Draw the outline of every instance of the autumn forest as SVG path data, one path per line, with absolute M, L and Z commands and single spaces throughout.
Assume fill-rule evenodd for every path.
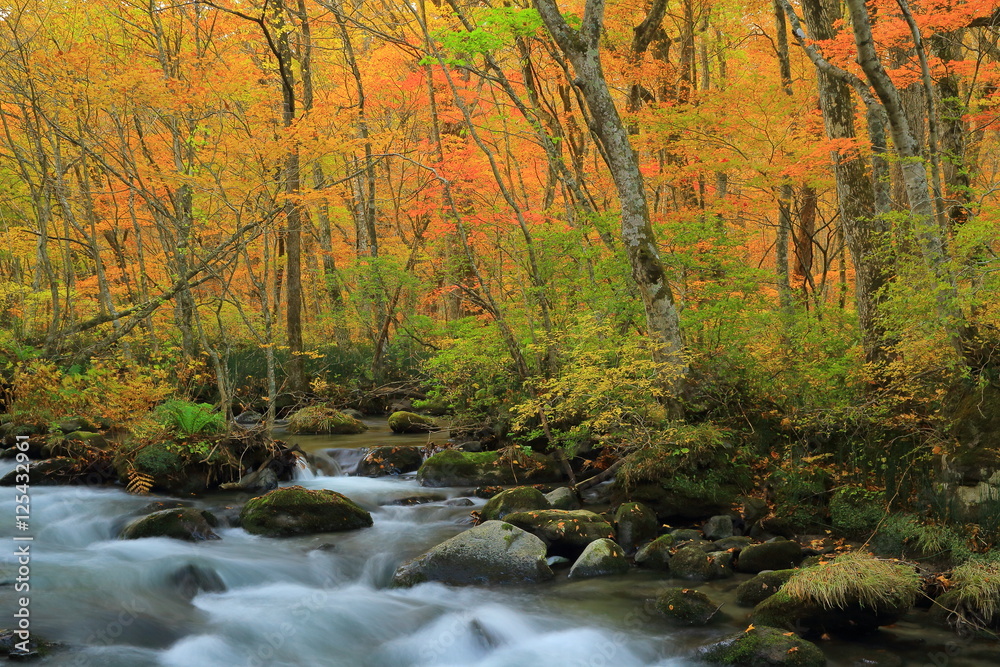
M 128 395 L 122 414 L 172 388 L 234 415 L 256 403 L 274 419 L 281 394 L 347 403 L 377 388 L 417 383 L 416 396 L 468 423 L 492 423 L 515 442 L 618 447 L 685 436 L 689 429 L 762 429 L 788 447 L 862 438 L 867 444 L 851 465 L 880 465 L 870 443 L 890 437 L 925 458 L 959 446 L 968 395 L 996 402 L 997 294 L 999 10 L 990 2 L 653 0 L 649 2 L 515 3 L 285 1 L 156 3 L 27 1 L 3 9 L 0 93 L 0 341 L 14 393 L 89 386 Z

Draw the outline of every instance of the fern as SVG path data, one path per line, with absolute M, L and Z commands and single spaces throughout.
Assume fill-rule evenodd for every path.
M 179 399 L 173 399 L 159 406 L 155 412 L 155 416 L 158 422 L 175 430 L 182 435 L 189 436 L 204 434 L 222 433 L 227 426 L 223 415 L 213 411 L 211 404 L 197 403 Z
M 126 486 L 126 492 L 139 495 L 144 495 L 148 494 L 154 484 L 154 476 L 139 472 L 133 468 L 128 471 L 128 482 Z

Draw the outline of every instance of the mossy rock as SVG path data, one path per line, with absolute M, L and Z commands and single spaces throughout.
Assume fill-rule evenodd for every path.
M 571 510 L 581 509 L 581 505 L 579 500 L 574 492 L 569 487 L 559 487 L 544 495 L 552 509 Z
M 796 571 L 792 569 L 784 569 L 759 573 L 749 580 L 739 585 L 736 590 L 736 600 L 738 605 L 745 607 L 753 607 L 776 593 Z
M 515 459 L 503 458 L 499 452 L 465 452 L 454 450 L 448 450 L 432 455 L 422 464 L 416 476 L 421 485 L 430 487 L 516 485 L 559 482 L 563 476 L 563 472 L 553 458 L 538 453 L 522 454 Z
M 612 505 L 627 502 L 640 502 L 650 507 L 661 521 L 681 520 L 701 520 L 730 511 L 742 487 L 749 486 L 751 481 L 745 467 L 733 464 L 731 448 L 720 442 L 689 449 L 688 453 L 680 454 L 676 447 L 668 446 L 643 448 L 626 456 L 612 486 Z
M 732 567 L 732 554 L 728 552 L 713 552 L 707 553 L 698 546 L 685 546 L 676 551 L 670 561 L 670 570 L 673 576 L 684 579 L 703 581 L 723 579 L 735 576 Z
M 568 576 L 572 578 L 587 578 L 628 573 L 629 567 L 624 550 L 612 540 L 603 538 L 594 541 L 587 545 L 583 552 L 573 564 Z
M 19 631 L 5 628 L 0 630 L 0 657 L 7 657 L 12 661 L 31 661 L 45 657 L 61 645 L 57 643 L 48 641 L 42 638 L 32 629 L 27 639 L 20 635 Z M 26 647 L 23 642 L 27 642 L 27 651 L 21 650 Z
M 79 480 L 86 472 L 87 464 L 79 459 L 60 457 L 38 461 L 32 461 L 28 468 L 28 484 L 32 486 L 53 486 L 70 484 Z M 18 471 L 15 467 L 0 479 L 0 487 L 10 487 L 18 484 Z
M 894 624 L 911 607 L 919 590 L 919 577 L 912 566 L 901 562 L 882 561 L 862 553 L 848 553 L 826 563 L 796 571 L 778 592 L 758 604 L 753 613 L 754 623 L 802 632 L 859 633 L 871 632 L 882 626 Z
M 734 634 L 699 650 L 700 658 L 709 663 L 721 665 L 734 665 L 740 667 L 823 667 L 827 664 L 823 652 L 814 644 L 795 635 L 775 627 L 757 626 L 742 632 Z
M 693 589 L 679 588 L 668 588 L 655 599 L 654 606 L 655 610 L 672 624 L 680 626 L 701 626 L 706 624 L 712 619 L 719 607 L 705 594 Z
M 836 490 L 830 501 L 829 508 L 832 527 L 837 533 L 852 538 L 861 538 L 871 536 L 886 513 L 885 504 L 882 499 L 883 494 L 856 487 L 847 487 Z
M 398 411 L 391 414 L 388 418 L 388 424 L 391 430 L 396 433 L 424 433 L 433 431 L 439 429 L 436 421 L 428 417 L 425 417 L 412 412 L 402 411 Z
M 370 449 L 359 463 L 356 472 L 357 476 L 376 477 L 390 475 L 395 475 L 418 470 L 423 461 L 423 456 L 419 447 L 413 446 L 381 446 Z
M 211 529 L 219 524 L 217 520 L 210 512 L 193 508 L 178 508 L 154 512 L 131 523 L 121 531 L 120 539 L 128 540 L 155 537 L 165 537 L 188 541 L 219 540 L 219 536 Z
M 347 497 L 332 490 L 308 490 L 298 485 L 278 489 L 248 501 L 240 513 L 241 526 L 249 533 L 271 537 L 281 537 L 324 532 L 346 531 L 371 526 L 373 522 L 371 515 Z
M 635 562 L 637 566 L 666 572 L 670 570 L 671 553 L 675 540 L 672 535 L 664 535 L 657 538 L 648 544 L 639 549 L 635 557 Z
M 748 546 L 741 550 L 735 565 L 735 569 L 740 572 L 755 574 L 765 570 L 778 570 L 791 568 L 797 566 L 804 558 L 801 546 L 796 542 L 779 538 L 776 538 L 765 543 Z
M 553 578 L 553 574 L 546 561 L 546 546 L 538 537 L 503 521 L 487 521 L 436 546 L 396 570 L 392 581 L 394 586 L 411 586 L 428 581 L 435 581 L 456 585 L 478 585 L 535 583 Z
M 84 417 L 77 416 L 60 420 L 58 424 L 58 430 L 62 433 L 67 435 L 77 432 L 97 432 L 100 425 Z
M 480 512 L 480 517 L 482 521 L 502 519 L 509 514 L 533 510 L 550 509 L 549 503 L 545 496 L 537 489 L 530 487 L 516 487 L 502 492 L 492 497 Z
M 364 423 L 337 410 L 321 405 L 316 405 L 303 408 L 294 413 L 289 419 L 287 429 L 289 433 L 307 435 L 305 434 L 324 435 L 364 433 L 368 428 Z
M 554 555 L 574 556 L 579 554 L 593 541 L 604 538 L 613 540 L 615 536 L 612 526 L 601 516 L 586 510 L 567 511 L 563 510 L 536 510 L 509 514 L 505 517 L 506 521 L 539 537 L 549 546 Z
M 619 544 L 629 553 L 634 553 L 638 547 L 656 537 L 660 524 L 654 512 L 644 504 L 635 502 L 628 502 L 619 506 L 613 516 Z
M 119 478 L 127 483 L 136 473 L 151 478 L 150 488 L 173 495 L 191 495 L 203 492 L 208 488 L 212 473 L 208 465 L 187 458 L 173 449 L 179 447 L 179 443 L 165 442 L 155 442 L 136 446 L 120 448 L 114 460 L 114 466 Z

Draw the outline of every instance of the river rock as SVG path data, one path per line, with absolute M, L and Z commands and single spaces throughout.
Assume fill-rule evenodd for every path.
M 392 413 L 388 418 L 388 424 L 391 430 L 395 433 L 424 433 L 436 430 L 438 426 L 435 420 L 408 411 L 400 410 Z
M 541 492 L 531 487 L 516 487 L 502 492 L 492 497 L 486 504 L 480 513 L 480 518 L 484 521 L 501 519 L 509 514 L 526 511 L 546 509 L 550 508 L 549 502 Z
M 371 526 L 373 522 L 371 515 L 344 495 L 328 489 L 308 490 L 299 485 L 277 489 L 247 502 L 240 515 L 241 524 L 247 532 L 271 537 L 288 536 L 324 532 L 344 531 Z
M 685 579 L 707 581 L 732 577 L 734 573 L 731 566 L 732 554 L 728 552 L 715 552 L 707 553 L 697 546 L 685 546 L 676 551 L 670 561 L 670 570 L 673 576 Z
M 656 537 L 660 525 L 654 512 L 642 503 L 629 502 L 621 504 L 617 509 L 614 516 L 618 541 L 627 553 L 634 553 L 638 547 Z
M 440 544 L 397 569 L 392 580 L 395 586 L 411 586 L 427 581 L 436 581 L 456 585 L 515 584 L 540 582 L 554 577 L 552 571 L 546 562 L 546 546 L 539 538 L 504 521 L 488 521 Z
M 751 545 L 754 541 L 748 536 L 733 536 L 717 540 L 713 543 L 717 549 L 723 551 L 733 549 L 737 551 L 741 550 Z
M 569 487 L 560 487 L 544 495 L 552 509 L 571 510 L 580 509 L 581 505 L 575 493 Z
M 419 447 L 413 446 L 380 446 L 370 449 L 359 463 L 356 472 L 357 476 L 376 477 L 390 475 L 395 475 L 418 470 L 423 461 L 423 456 Z
M 557 555 L 575 555 L 581 553 L 586 546 L 596 540 L 604 538 L 613 540 L 615 536 L 612 526 L 602 517 L 592 512 L 584 510 L 569 511 L 561 510 L 539 510 L 509 514 L 505 517 L 506 521 L 536 535 L 552 548 Z
M 6 657 L 13 661 L 32 661 L 43 658 L 53 651 L 59 645 L 39 637 L 32 627 L 28 640 L 19 636 L 17 631 L 5 628 L 0 630 L 0 657 Z
M 709 622 L 719 608 L 708 596 L 694 589 L 668 588 L 655 599 L 654 606 L 655 610 L 672 624 L 683 626 L 697 626 L 704 625 Z
M 535 452 L 521 455 L 514 461 L 503 459 L 497 451 L 476 453 L 447 450 L 433 455 L 426 460 L 417 472 L 417 479 L 422 485 L 431 487 L 464 486 L 519 485 L 557 482 L 563 477 L 562 471 L 553 458 Z
M 701 531 L 694 529 L 675 529 L 670 533 L 674 538 L 677 543 L 682 543 L 687 541 L 702 540 L 704 536 Z
M 791 568 L 797 566 L 802 560 L 804 556 L 800 545 L 796 542 L 779 538 L 775 538 L 767 542 L 760 544 L 748 546 L 741 551 L 735 566 L 737 571 L 747 573 L 758 573 L 765 570 L 778 570 Z
M 822 652 L 815 644 L 800 638 L 793 633 L 770 627 L 751 627 L 745 631 L 734 634 L 703 648 L 699 652 L 702 659 L 708 663 L 744 667 L 825 667 L 826 660 Z
M 734 535 L 734 526 L 733 517 L 726 515 L 717 515 L 710 518 L 703 524 L 702 531 L 707 539 L 713 541 L 731 537 Z
M 657 538 L 648 544 L 639 549 L 635 556 L 635 564 L 640 567 L 663 571 L 670 571 L 671 551 L 674 543 L 674 539 L 672 535 L 664 535 Z
M 141 518 L 127 525 L 121 533 L 120 539 L 128 540 L 155 537 L 166 537 L 188 541 L 219 540 L 219 536 L 211 529 L 219 524 L 216 518 L 211 512 L 194 508 L 180 508 L 158 511 Z
M 332 408 L 321 405 L 313 405 L 301 409 L 292 414 L 288 421 L 287 428 L 288 432 L 294 434 L 355 434 L 365 432 L 368 427 L 361 421 Z
M 778 591 L 794 573 L 794 569 L 766 571 L 756 575 L 751 579 L 740 584 L 736 590 L 736 600 L 738 605 L 745 607 L 754 607 Z
M 245 410 L 234 418 L 235 423 L 244 426 L 253 426 L 261 423 L 264 419 L 264 415 L 253 410 Z
M 277 488 L 278 484 L 278 479 L 277 475 L 269 465 L 264 468 L 244 476 L 237 482 L 225 483 L 220 486 L 223 490 L 241 490 L 253 493 L 265 493 Z
M 86 466 L 82 461 L 72 458 L 61 457 L 37 461 L 33 461 L 28 464 L 28 483 L 32 486 L 51 486 L 69 484 L 80 478 L 84 473 Z M 16 467 L 0 479 L 0 486 L 16 486 L 19 472 Z
M 589 543 L 573 565 L 568 576 L 572 578 L 587 578 L 627 573 L 629 569 L 624 550 L 612 540 L 602 538 Z
M 199 592 L 225 592 L 227 588 L 218 573 L 211 569 L 195 564 L 188 564 L 171 573 L 168 577 L 168 582 L 178 593 L 183 599 L 192 600 Z

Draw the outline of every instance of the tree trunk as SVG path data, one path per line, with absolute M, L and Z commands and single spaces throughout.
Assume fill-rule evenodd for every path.
M 664 386 L 675 398 L 679 397 L 687 371 L 678 314 L 659 254 L 651 224 L 646 196 L 637 157 L 613 100 L 602 69 L 599 50 L 599 41 L 603 23 L 604 0 L 588 0 L 580 30 L 570 28 L 553 0 L 535 0 L 535 4 L 548 30 L 570 62 L 576 75 L 573 84 L 580 89 L 591 115 L 592 129 L 601 145 L 618 193 L 621 209 L 621 235 L 645 309 L 649 335 L 652 339 L 655 359 L 666 364 Z

